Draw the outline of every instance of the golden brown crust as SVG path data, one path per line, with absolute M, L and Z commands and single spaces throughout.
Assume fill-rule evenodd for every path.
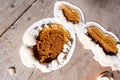
M 62 52 L 64 44 L 66 44 L 66 43 L 70 37 L 70 34 L 65 30 L 61 28 L 62 26 L 58 24 L 50 23 L 52 24 L 48 24 L 49 28 L 42 28 L 44 29 L 40 32 L 36 42 L 37 42 L 35 46 L 33 48 L 35 53 L 35 57 L 37 57 L 41 63 L 46 62 L 50 62 L 55 59 L 56 59 L 58 55 Z
M 77 10 L 71 8 L 66 5 L 62 5 L 61 7 L 60 5 L 60 8 L 62 11 L 67 21 L 72 22 L 75 24 L 80 22 L 80 18 L 79 13 Z
M 117 47 L 116 46 L 116 42 L 114 38 L 115 37 L 110 36 L 112 35 L 106 34 L 102 31 L 102 30 L 95 26 L 90 26 L 88 29 L 88 34 L 96 43 L 100 43 L 99 44 L 103 49 L 106 53 L 106 54 L 111 55 L 116 55 L 118 51 Z

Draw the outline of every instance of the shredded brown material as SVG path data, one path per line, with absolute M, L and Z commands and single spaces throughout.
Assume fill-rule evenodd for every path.
M 73 22 L 73 24 L 79 23 L 80 22 L 80 18 L 79 13 L 77 10 L 71 8 L 66 5 L 61 5 L 63 6 L 60 6 L 61 11 L 62 9 L 63 14 L 65 17 L 67 21 L 72 22 Z
M 70 35 L 68 31 L 64 30 L 60 24 L 59 24 L 49 23 L 51 24 L 46 24 L 50 27 L 48 28 L 43 28 L 43 29 L 39 34 L 37 38 L 36 44 L 33 48 L 35 55 L 35 56 L 41 63 L 45 63 L 50 62 L 55 59 L 56 59 L 58 55 L 62 52 L 64 45 L 65 44 L 66 44 L 70 37 Z
M 115 38 L 110 35 L 103 32 L 102 30 L 95 26 L 90 26 L 88 29 L 88 35 L 97 43 L 101 46 L 107 55 L 116 55 L 118 51 L 117 47 L 116 46 L 116 40 L 114 39 Z

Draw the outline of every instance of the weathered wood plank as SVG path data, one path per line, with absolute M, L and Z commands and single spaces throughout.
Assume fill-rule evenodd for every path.
M 34 69 L 30 69 L 24 66 L 21 62 L 19 55 L 19 49 L 23 43 L 22 42 L 22 37 L 26 29 L 32 24 L 37 21 L 46 17 L 51 17 L 53 14 L 53 3 L 55 2 L 48 0 L 43 1 L 45 0 L 38 0 L 38 1 L 34 3 L 30 9 L 23 14 L 19 20 L 17 20 L 17 22 L 10 27 L 5 34 L 4 33 L 2 37 L 0 37 L 0 80 L 28 80 L 29 76 L 30 76 Z M 17 74 L 16 72 L 16 74 L 12 76 L 8 73 L 7 69 L 12 66 L 14 66 L 16 69 Z M 49 11 L 49 15 L 48 13 Z
M 22 37 L 25 31 L 30 25 L 39 20 L 48 17 L 53 17 L 53 10 L 54 2 L 56 1 L 48 0 L 37 0 L 12 26 L 0 37 L 0 79 L 3 80 L 89 80 L 95 80 L 96 76 L 100 74 L 103 71 L 108 70 L 112 70 L 109 68 L 105 68 L 100 66 L 97 62 L 92 59 L 93 55 L 91 51 L 89 50 L 85 50 L 80 42 L 77 39 L 76 48 L 74 54 L 72 58 L 69 63 L 62 68 L 58 70 L 54 71 L 50 73 L 43 73 L 39 70 L 30 69 L 24 66 L 21 62 L 19 55 L 19 49 L 22 44 Z M 120 27 L 119 29 L 120 23 L 119 24 L 120 18 L 120 11 L 119 13 L 120 8 L 120 4 L 119 6 L 120 1 L 116 0 L 112 1 L 113 0 L 103 0 L 103 3 L 99 2 L 96 2 L 96 0 L 75 0 L 77 1 L 71 0 L 65 0 L 79 6 L 84 11 L 86 18 L 87 22 L 89 20 L 93 20 L 98 22 L 102 24 L 107 30 L 111 31 L 117 35 L 120 40 Z M 8 73 L 7 69 L 12 66 L 14 66 L 15 67 L 17 72 L 16 74 L 12 76 Z M 120 78 L 120 73 L 118 73 L 116 72 L 115 80 L 119 80 Z M 98 5 L 103 4 L 101 5 L 106 7 L 102 8 Z M 93 4 L 95 4 L 95 7 L 93 7 Z M 108 1 L 107 3 L 105 2 Z M 114 12 L 114 16 L 113 14 Z
M 2 35 L 6 30 L 7 29 L 22 15 L 25 11 L 27 9 L 28 9 L 31 4 L 35 1 L 37 0 L 0 0 L 0 35 Z

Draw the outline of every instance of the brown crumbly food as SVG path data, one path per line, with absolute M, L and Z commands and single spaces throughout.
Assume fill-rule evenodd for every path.
M 43 63 L 47 63 L 52 61 L 52 60 L 56 59 L 58 55 L 62 52 L 64 45 L 65 44 L 66 44 L 70 37 L 70 35 L 68 31 L 64 30 L 60 24 L 59 24 L 52 23 L 48 24 L 49 28 L 43 28 L 42 32 L 41 30 L 38 37 L 37 38 L 36 44 L 33 48 L 35 55 L 35 56 L 39 61 L 39 62 Z
M 80 22 L 80 18 L 79 13 L 77 10 L 71 8 L 66 5 L 61 5 L 63 6 L 60 6 L 61 11 L 62 9 L 63 14 L 65 17 L 67 21 L 72 22 L 75 24 Z
M 90 26 L 88 29 L 88 35 L 97 43 L 101 46 L 107 55 L 116 55 L 118 51 L 117 47 L 116 46 L 116 42 L 114 38 L 115 37 L 113 37 L 110 35 L 109 34 L 105 34 L 102 30 L 95 26 Z

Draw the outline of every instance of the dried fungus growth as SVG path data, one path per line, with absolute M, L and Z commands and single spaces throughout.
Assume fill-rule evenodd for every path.
M 116 46 L 116 40 L 114 39 L 115 38 L 110 35 L 105 33 L 99 28 L 95 26 L 91 26 L 89 27 L 88 28 L 88 35 L 97 43 L 101 46 L 107 55 L 116 55 L 118 51 L 118 50 Z
M 79 12 L 75 9 L 73 9 L 67 6 L 68 5 L 63 5 L 61 6 L 60 7 L 60 8 L 62 11 L 67 21 L 72 22 L 74 24 L 79 23 L 81 18 L 80 17 Z
M 70 36 L 69 32 L 61 28 L 63 27 L 59 24 L 50 23 L 52 24 L 48 24 L 49 28 L 44 28 L 39 34 L 37 38 L 36 44 L 33 49 L 34 49 L 35 54 L 37 59 L 42 63 L 50 62 L 55 59 L 57 58 L 57 57 L 62 51 L 64 47 L 64 43 L 65 45 L 70 38 Z

